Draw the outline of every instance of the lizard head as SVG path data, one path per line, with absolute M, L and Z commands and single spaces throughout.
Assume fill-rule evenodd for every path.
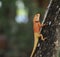
M 33 22 L 38 21 L 39 21 L 40 15 L 39 13 L 35 15 L 33 21 Z

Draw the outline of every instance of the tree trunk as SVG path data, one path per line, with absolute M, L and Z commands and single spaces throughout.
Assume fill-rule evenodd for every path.
M 58 39 L 60 41 L 59 37 L 60 39 L 60 22 L 59 24 L 60 20 L 60 0 L 52 0 L 52 3 L 47 14 L 46 18 L 44 23 L 48 25 L 44 27 L 43 26 L 41 33 L 43 34 L 44 38 L 47 38 L 44 42 L 39 39 L 39 40 L 35 53 L 34 52 L 34 57 L 57 57 L 58 55 L 58 54 L 60 47 L 59 48 L 60 44 L 59 45 L 58 47 Z

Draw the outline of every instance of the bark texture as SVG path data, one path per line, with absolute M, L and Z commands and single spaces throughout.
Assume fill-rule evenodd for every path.
M 44 42 L 39 39 L 39 41 L 35 52 L 33 57 L 58 57 L 58 55 L 60 47 L 59 40 L 60 42 L 60 0 L 52 0 L 52 3 L 50 7 L 46 18 L 44 23 L 47 24 L 44 28 L 43 26 L 41 33 L 43 34 L 44 38 L 47 38 Z

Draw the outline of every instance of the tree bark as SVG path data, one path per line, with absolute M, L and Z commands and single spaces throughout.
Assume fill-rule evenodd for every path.
M 39 40 L 36 50 L 34 54 L 34 57 L 57 57 L 60 49 L 59 45 L 60 47 L 60 43 L 58 46 L 58 43 L 60 40 L 59 37 L 60 39 L 60 22 L 59 24 L 60 20 L 60 0 L 52 0 L 52 3 L 50 7 L 46 18 L 44 23 L 48 25 L 44 27 L 43 26 L 41 33 L 43 34 L 44 38 L 47 38 L 44 42 L 39 39 Z M 58 41 L 58 40 L 59 40 L 59 41 Z

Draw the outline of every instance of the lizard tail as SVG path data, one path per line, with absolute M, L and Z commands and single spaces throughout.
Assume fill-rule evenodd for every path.
M 38 42 L 38 38 L 35 37 L 34 40 L 34 46 L 30 57 L 33 57 L 33 55 L 36 49 Z

